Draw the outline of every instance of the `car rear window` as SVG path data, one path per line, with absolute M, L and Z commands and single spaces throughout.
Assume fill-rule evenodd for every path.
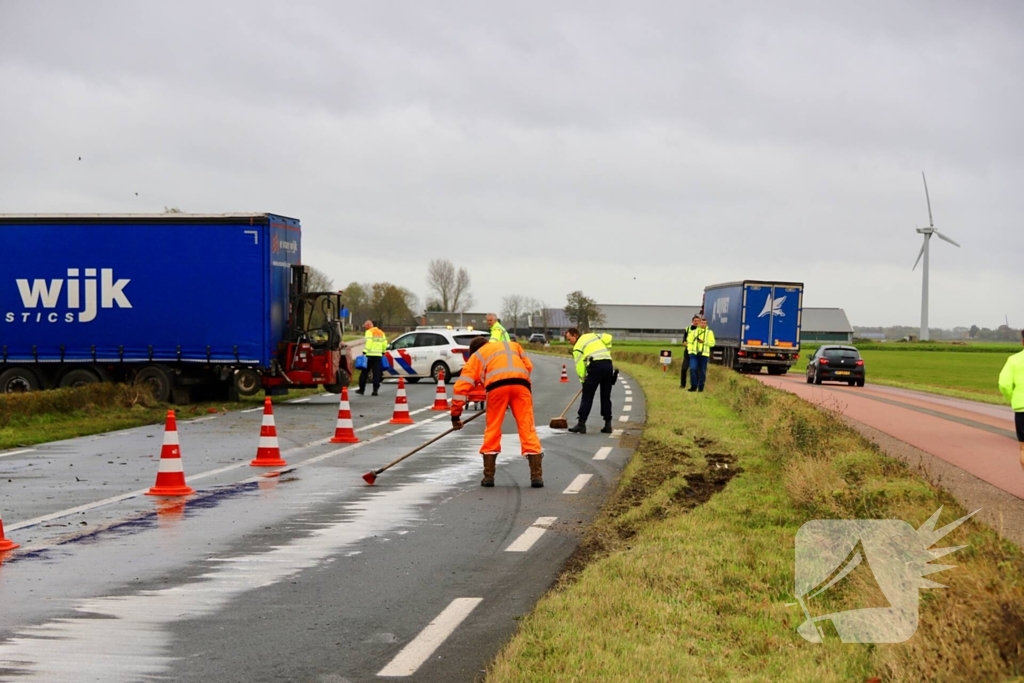
M 459 335 L 455 335 L 454 338 L 456 344 L 468 346 L 473 340 L 479 337 L 487 335 L 481 334 L 461 334 Z
M 860 359 L 859 352 L 855 349 L 826 349 L 824 352 L 826 358 L 831 359 Z

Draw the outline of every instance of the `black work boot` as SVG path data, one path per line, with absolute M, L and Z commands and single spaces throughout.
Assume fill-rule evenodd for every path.
M 586 426 L 584 421 L 579 421 L 574 427 L 570 427 L 567 431 L 573 433 L 586 434 Z
M 601 433 L 610 434 L 613 432 L 612 423 L 611 419 L 606 419 L 604 427 L 601 429 Z
M 542 463 L 543 453 L 537 454 L 530 454 L 526 456 L 529 462 L 531 483 L 531 487 L 536 488 L 540 488 L 544 486 L 542 475 Z
M 494 487 L 494 478 L 496 470 L 496 460 L 499 454 L 493 453 L 482 454 L 483 460 L 483 477 L 481 481 L 481 486 L 486 487 Z

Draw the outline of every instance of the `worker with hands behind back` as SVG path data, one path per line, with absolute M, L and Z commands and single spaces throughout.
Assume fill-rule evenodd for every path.
M 374 321 L 366 320 L 363 326 L 366 331 L 365 335 L 364 354 L 366 358 L 366 366 L 361 370 L 359 378 L 359 387 L 355 393 L 364 394 L 368 376 L 372 371 L 372 396 L 377 396 L 382 379 L 383 365 L 383 357 L 388 343 L 384 332 L 375 326 Z
M 707 327 L 707 319 L 701 317 L 696 328 L 689 331 L 687 338 L 687 350 L 689 354 L 690 364 L 691 386 L 689 392 L 703 392 L 711 349 L 716 343 L 713 331 Z
M 520 345 L 514 342 L 492 342 L 481 336 L 471 342 L 469 349 L 471 354 L 454 386 L 451 419 L 454 430 L 459 430 L 464 425 L 460 419 L 470 391 L 477 382 L 483 383 L 486 391 L 486 424 L 483 444 L 480 451 L 483 458 L 483 470 L 482 487 L 493 487 L 497 458 L 501 450 L 501 431 L 506 409 L 510 408 L 517 424 L 522 454 L 529 461 L 531 486 L 535 488 L 543 487 L 542 466 L 543 452 L 534 422 L 531 381 L 532 364 Z
M 998 385 L 1001 392 L 1011 404 L 1014 411 L 1016 434 L 1018 439 L 1020 452 L 1020 465 L 1024 470 L 1024 350 L 1009 357 L 1000 373 Z M 1022 330 L 1022 342 L 1024 342 L 1024 330 Z
M 490 336 L 489 341 L 506 342 L 512 341 L 506 329 L 501 324 L 495 313 L 488 313 L 486 316 L 486 321 L 490 329 Z
M 564 333 L 565 340 L 574 345 L 572 351 L 577 373 L 583 385 L 577 425 L 568 429 L 571 433 L 586 434 L 586 421 L 592 408 L 595 394 L 600 388 L 600 406 L 601 414 L 605 422 L 602 433 L 612 433 L 612 415 L 611 392 L 618 373 L 613 367 L 611 353 L 612 336 L 608 334 L 599 335 L 592 333 L 581 334 L 577 328 L 570 328 Z

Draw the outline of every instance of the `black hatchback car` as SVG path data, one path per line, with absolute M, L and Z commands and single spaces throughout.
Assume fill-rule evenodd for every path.
M 806 383 L 820 384 L 824 381 L 846 382 L 851 386 L 864 386 L 866 373 L 864 361 L 855 346 L 828 345 L 819 347 L 809 359 L 806 372 Z

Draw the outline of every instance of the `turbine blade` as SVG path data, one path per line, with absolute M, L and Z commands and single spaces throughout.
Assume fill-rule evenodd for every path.
M 926 194 L 926 200 L 928 208 L 929 218 L 929 226 L 934 227 L 933 223 L 931 207 L 930 206 L 930 199 L 926 179 L 924 172 L 922 170 L 922 176 L 924 183 L 924 187 Z
M 960 247 L 960 245 L 953 240 L 947 237 L 941 233 L 937 230 L 933 233 L 941 239 L 950 243 L 955 246 Z
M 926 236 L 919 253 L 912 270 L 916 270 L 916 267 L 920 261 L 924 253 L 925 247 L 925 243 L 928 237 Z

